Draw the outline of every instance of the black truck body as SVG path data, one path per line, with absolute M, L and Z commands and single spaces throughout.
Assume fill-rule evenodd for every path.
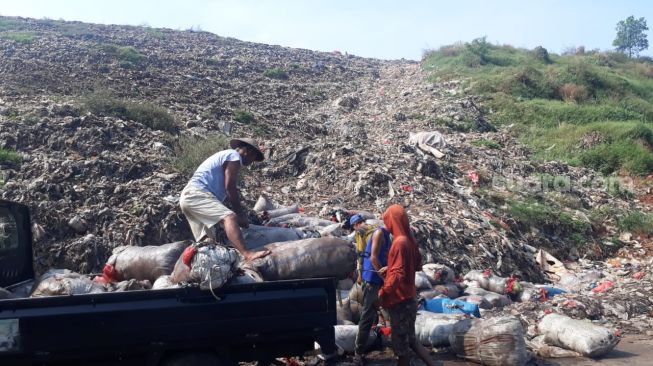
M 232 364 L 238 361 L 252 361 L 300 355 L 312 349 L 315 341 L 320 344 L 324 353 L 330 354 L 335 351 L 334 326 L 336 322 L 336 287 L 334 278 L 323 278 L 227 286 L 213 294 L 209 291 L 193 287 L 38 298 L 0 299 L 0 365 L 27 364 L 50 365 L 101 365 L 218 364 Z M 4 225 L 0 246 L 0 283 L 5 286 L 33 277 L 29 214 L 25 206 L 0 200 L 0 226 Z M 191 362 L 171 363 L 193 355 L 203 355 Z

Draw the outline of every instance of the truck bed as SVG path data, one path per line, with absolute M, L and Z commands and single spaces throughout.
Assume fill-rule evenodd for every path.
M 326 354 L 335 351 L 333 327 L 336 323 L 335 282 L 332 278 L 272 282 L 229 286 L 216 292 L 217 298 L 209 291 L 190 287 L 184 288 L 6 300 L 0 301 L 0 327 L 18 326 L 19 332 L 17 346 L 10 350 L 0 350 L 0 365 L 21 364 L 74 364 L 75 360 L 83 364 L 156 364 L 170 354 L 203 349 L 218 352 L 221 357 L 235 361 L 249 361 L 276 357 L 300 355 L 313 348 L 313 342 L 317 340 Z

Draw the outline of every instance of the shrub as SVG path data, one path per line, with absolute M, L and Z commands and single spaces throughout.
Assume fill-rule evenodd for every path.
M 84 103 L 85 109 L 94 114 L 104 116 L 109 116 L 136 121 L 156 130 L 160 130 L 170 132 L 176 132 L 177 128 L 174 118 L 165 108 L 149 103 L 137 103 L 118 99 L 107 93 L 100 92 L 91 95 L 85 98 Z
M 21 22 L 11 19 L 0 19 L 0 31 L 15 31 L 24 28 L 25 23 Z
M 25 44 L 29 44 L 33 42 L 35 38 L 35 33 L 31 32 L 8 32 L 6 33 L 0 34 L 0 38 L 11 40 L 18 43 Z
M 14 151 L 0 148 L 0 163 L 20 163 L 22 159 L 20 155 Z
M 472 145 L 482 147 L 486 147 L 492 149 L 501 149 L 502 145 L 498 143 L 491 140 L 484 139 L 480 139 L 471 142 Z
M 483 37 L 477 38 L 473 40 L 465 45 L 467 51 L 474 55 L 478 56 L 482 64 L 487 63 L 487 59 L 488 55 L 491 45 L 487 41 L 485 36 Z
M 618 225 L 620 229 L 639 234 L 649 235 L 653 234 L 653 214 L 646 214 L 639 212 L 629 214 L 618 221 Z
M 588 98 L 588 94 L 587 90 L 584 86 L 571 83 L 566 83 L 560 87 L 558 91 L 561 97 L 564 101 L 569 102 L 579 103 L 584 101 Z
M 284 80 L 288 79 L 289 77 L 287 73 L 284 69 L 277 67 L 275 68 L 269 69 L 264 72 L 264 76 L 275 79 Z
M 235 110 L 233 119 L 238 122 L 246 124 L 249 124 L 255 122 L 255 118 L 254 114 L 248 111 L 242 110 Z
M 101 45 L 100 50 L 111 56 L 116 57 L 119 61 L 120 66 L 124 68 L 134 68 L 140 65 L 146 56 L 138 52 L 134 47 L 128 46 L 123 47 L 111 44 Z
M 229 148 L 229 139 L 226 135 L 217 134 L 210 135 L 205 138 L 191 137 L 181 137 L 176 144 L 174 150 L 175 155 L 172 161 L 172 167 L 176 170 L 188 176 L 192 175 L 196 168 L 206 159 L 218 151 Z
M 550 63 L 551 61 L 549 54 L 546 48 L 545 48 L 541 46 L 537 46 L 532 52 L 533 55 L 535 59 L 546 63 Z

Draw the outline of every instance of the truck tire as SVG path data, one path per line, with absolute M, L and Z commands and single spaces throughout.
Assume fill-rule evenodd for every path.
M 223 366 L 225 365 L 215 353 L 207 351 L 205 352 L 191 352 L 176 354 L 166 358 L 161 364 L 161 366 Z

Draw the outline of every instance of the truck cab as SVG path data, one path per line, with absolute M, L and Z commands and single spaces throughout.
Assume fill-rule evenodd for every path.
M 0 286 L 10 291 L 0 298 L 0 365 L 234 365 L 241 361 L 268 361 L 278 357 L 300 356 L 314 349 L 314 342 L 319 343 L 323 354 L 335 354 L 336 295 L 336 281 L 332 278 L 308 279 L 226 286 L 214 293 L 194 287 L 34 298 L 16 296 L 12 291 L 34 278 L 30 216 L 27 206 L 0 200 Z

